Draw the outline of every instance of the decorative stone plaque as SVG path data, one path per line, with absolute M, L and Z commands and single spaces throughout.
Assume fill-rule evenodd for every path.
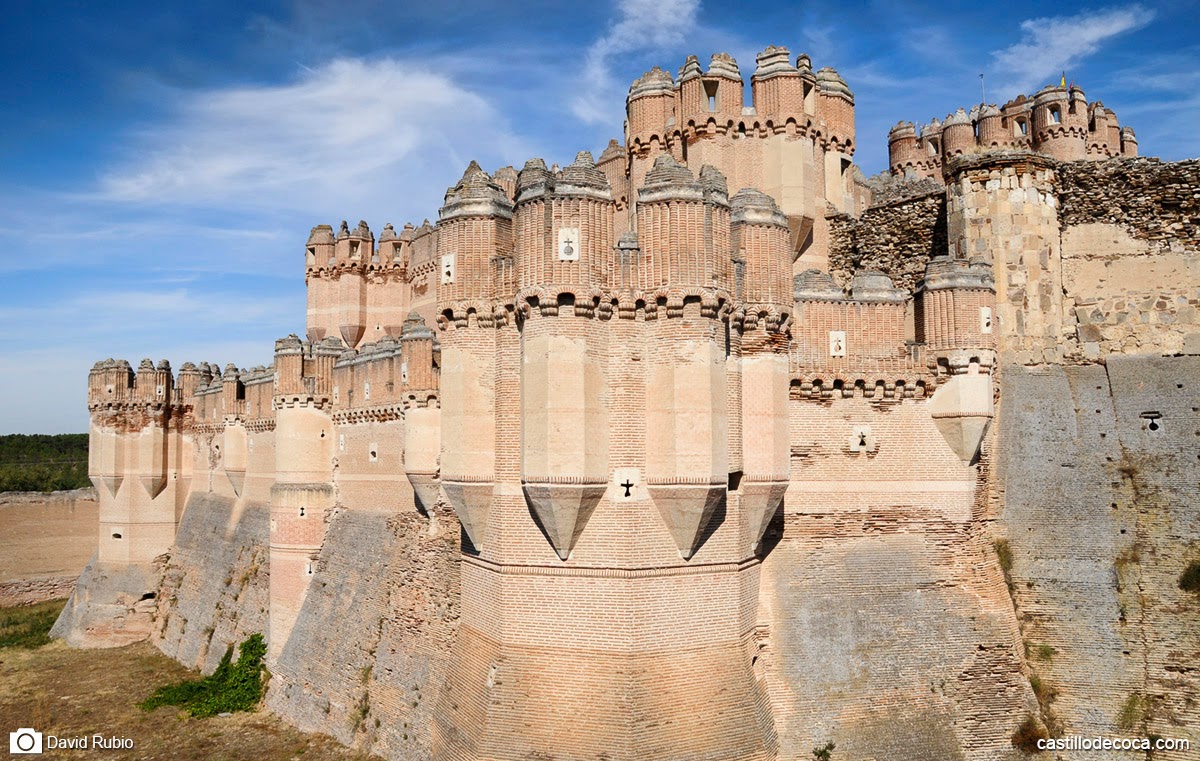
M 571 228 L 565 227 L 558 230 L 558 242 L 557 247 L 559 261 L 579 261 L 580 232 L 578 228 Z
M 829 337 L 830 357 L 846 357 L 846 338 L 845 331 L 829 331 Z

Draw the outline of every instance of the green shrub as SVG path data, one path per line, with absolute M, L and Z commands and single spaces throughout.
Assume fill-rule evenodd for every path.
M 831 761 L 832 753 L 835 748 L 835 743 L 832 741 L 828 741 L 825 745 L 816 747 L 813 748 L 812 753 L 814 761 Z
M 1183 572 L 1179 578 L 1178 584 L 1182 590 L 1190 592 L 1200 593 L 1200 561 L 1192 561 Z
M 261 634 L 255 633 L 240 645 L 237 663 L 232 663 L 232 646 L 227 650 L 214 674 L 198 680 L 189 680 L 162 687 L 139 705 L 146 712 L 165 705 L 173 705 L 186 709 L 192 716 L 207 717 L 229 712 L 254 710 L 262 696 L 263 657 L 266 653 L 266 646 Z
M 1048 735 L 1044 728 L 1031 714 L 1026 717 L 1014 732 L 1011 738 L 1012 745 L 1023 753 L 1030 754 L 1038 752 L 1037 741 L 1048 739 Z

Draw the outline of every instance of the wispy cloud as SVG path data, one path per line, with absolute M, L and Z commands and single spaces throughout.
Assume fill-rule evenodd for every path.
M 1019 42 L 993 53 L 994 64 L 1006 89 L 1019 93 L 1030 92 L 1054 79 L 1059 72 L 1073 67 L 1083 59 L 1099 51 L 1105 42 L 1118 35 L 1144 27 L 1154 19 L 1156 12 L 1138 5 L 1086 11 L 1076 15 L 1029 19 L 1021 22 L 1022 37 Z
M 582 80 L 571 104 L 572 113 L 582 121 L 595 124 L 611 120 L 614 105 L 620 93 L 610 68 L 615 57 L 630 53 L 677 48 L 685 42 L 696 26 L 701 0 L 620 0 L 618 5 L 619 15 L 610 26 L 607 33 L 591 44 L 586 55 Z
M 470 159 L 458 147 L 467 145 L 486 166 L 521 154 L 519 143 L 491 102 L 441 73 L 418 64 L 386 57 L 368 61 L 343 57 L 318 67 L 299 69 L 296 80 L 278 85 L 238 86 L 181 95 L 168 121 L 146 127 L 131 137 L 126 158 L 101 177 L 97 199 L 124 204 L 179 205 L 212 208 L 288 210 L 327 214 L 339 211 L 347 216 L 395 213 L 399 191 L 404 213 L 417 217 L 433 214 L 446 183 Z

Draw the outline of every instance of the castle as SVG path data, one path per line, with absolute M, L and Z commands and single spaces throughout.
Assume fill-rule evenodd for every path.
M 629 88 L 625 140 L 558 169 L 538 159 L 488 175 L 474 162 L 447 192 L 436 225 L 313 227 L 304 251 L 308 299 L 306 335 L 278 339 L 270 367 L 101 362 L 89 374 L 90 472 L 101 496 L 100 548 L 54 631 L 76 645 L 111 645 L 149 637 L 178 660 L 207 669 L 248 632 L 266 631 L 272 677 L 266 705 L 297 725 L 399 759 L 794 759 L 831 740 L 839 758 L 1018 758 L 1012 739 L 1023 723 L 1052 731 L 1114 732 L 1128 694 L 1159 702 L 1142 729 L 1199 739 L 1198 679 L 1179 667 L 1200 644 L 1179 615 L 1197 606 L 1162 592 L 1182 556 L 1166 543 L 1200 539 L 1187 499 L 1170 499 L 1197 470 L 1185 412 L 1200 346 L 1195 163 L 1163 164 L 1136 157 L 1134 133 L 1074 86 L 957 114 L 920 132 L 901 123 L 889 135 L 893 181 L 863 181 L 854 169 L 854 95 L 836 71 L 772 46 L 758 55 L 749 90 L 731 56 L 646 73 Z M 1143 550 L 1137 598 L 1112 563 L 1135 540 Z M 1179 477 L 1159 482 L 1129 459 L 1139 453 L 1170 458 Z M 1062 521 L 1078 533 L 1074 541 L 1033 531 Z M 1121 461 L 1089 465 L 1088 452 L 1112 451 Z M 1038 662 L 1039 643 L 1060 655 Z

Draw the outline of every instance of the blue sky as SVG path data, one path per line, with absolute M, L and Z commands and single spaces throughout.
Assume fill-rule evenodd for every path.
M 4 350 L 0 364 L 0 433 L 86 431 L 85 382 L 91 363 L 106 356 L 228 363 L 269 364 L 273 339 L 304 328 L 303 246 L 311 225 L 366 218 L 372 229 L 435 218 L 442 195 L 472 158 L 490 170 L 535 156 L 566 164 L 580 148 L 598 152 L 622 130 L 624 95 L 631 80 L 654 64 L 676 71 L 688 54 L 732 53 L 748 82 L 755 52 L 777 43 L 838 69 L 857 96 L 858 163 L 868 175 L 886 167 L 886 130 L 899 119 L 923 122 L 980 101 L 980 73 L 986 74 L 988 101 L 1001 102 L 1067 75 L 1136 129 L 1143 154 L 1178 160 L 1200 156 L 1200 10 L 1195 2 L 1126 4 L 897 2 L 783 3 L 623 0 L 613 3 L 379 2 L 35 2 L 8 0 L 0 59 L 0 272 Z

